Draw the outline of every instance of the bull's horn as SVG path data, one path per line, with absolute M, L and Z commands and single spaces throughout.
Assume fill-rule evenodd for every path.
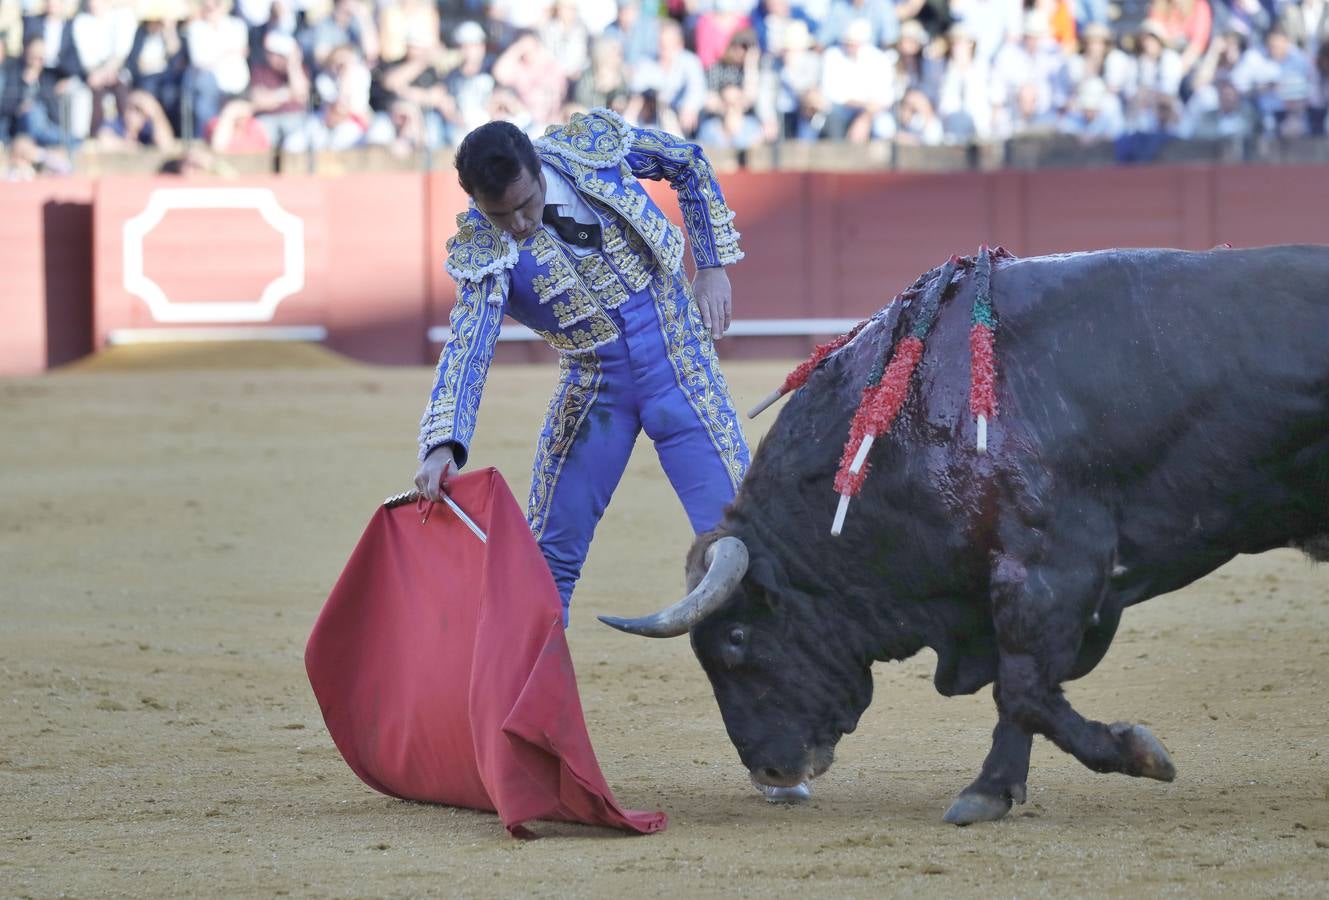
M 604 616 L 599 617 L 600 621 L 616 629 L 636 635 L 660 638 L 679 636 L 688 632 L 692 626 L 724 603 L 744 576 L 749 560 L 747 548 L 739 537 L 725 536 L 715 541 L 707 548 L 705 556 L 707 572 L 696 588 L 674 605 L 648 616 L 632 619 Z

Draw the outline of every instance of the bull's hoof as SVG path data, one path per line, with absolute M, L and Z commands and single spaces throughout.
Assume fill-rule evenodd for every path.
M 1111 733 L 1124 742 L 1128 756 L 1128 765 L 1127 774 L 1169 782 L 1175 779 L 1176 770 L 1165 747 L 1148 729 L 1141 725 L 1123 722 L 1117 722 L 1109 726 Z
M 980 822 L 995 821 L 1004 817 L 1011 810 L 1012 802 L 1009 797 L 980 793 L 961 793 L 942 817 L 945 822 L 959 826 L 965 826 Z

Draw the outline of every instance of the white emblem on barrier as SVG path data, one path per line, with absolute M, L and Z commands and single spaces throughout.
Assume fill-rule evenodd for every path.
M 271 322 L 280 301 L 304 288 L 305 261 L 303 220 L 281 208 L 272 191 L 267 188 L 210 188 L 160 189 L 152 191 L 143 212 L 125 222 L 123 228 L 123 283 L 126 291 L 145 301 L 155 321 L 167 323 Z M 145 236 L 162 221 L 169 210 L 254 209 L 283 239 L 283 273 L 266 285 L 257 301 L 216 301 L 173 303 L 160 286 L 145 275 L 143 245 Z

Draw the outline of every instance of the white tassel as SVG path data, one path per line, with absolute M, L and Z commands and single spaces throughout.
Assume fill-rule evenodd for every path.
M 850 474 L 858 474 L 861 469 L 872 446 L 875 438 L 870 434 L 864 435 L 864 437 L 849 469 Z
M 841 532 L 851 497 L 846 494 L 841 494 L 831 530 L 832 536 L 839 536 Z
M 986 454 L 987 450 L 987 419 L 985 415 L 979 415 L 977 419 L 977 452 L 980 454 Z
M 783 390 L 777 389 L 771 393 L 746 413 L 749 419 L 753 419 L 780 399 L 783 395 Z

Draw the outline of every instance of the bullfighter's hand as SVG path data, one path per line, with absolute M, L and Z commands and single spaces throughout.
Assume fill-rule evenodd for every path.
M 454 452 L 450 444 L 443 444 L 433 449 L 419 467 L 414 479 L 415 488 L 424 497 L 432 502 L 441 502 L 441 496 L 450 478 L 457 468 Z
M 732 302 L 731 287 L 729 279 L 723 267 L 699 269 L 692 285 L 696 302 L 702 317 L 703 324 L 709 329 L 714 340 L 719 340 L 731 325 Z

